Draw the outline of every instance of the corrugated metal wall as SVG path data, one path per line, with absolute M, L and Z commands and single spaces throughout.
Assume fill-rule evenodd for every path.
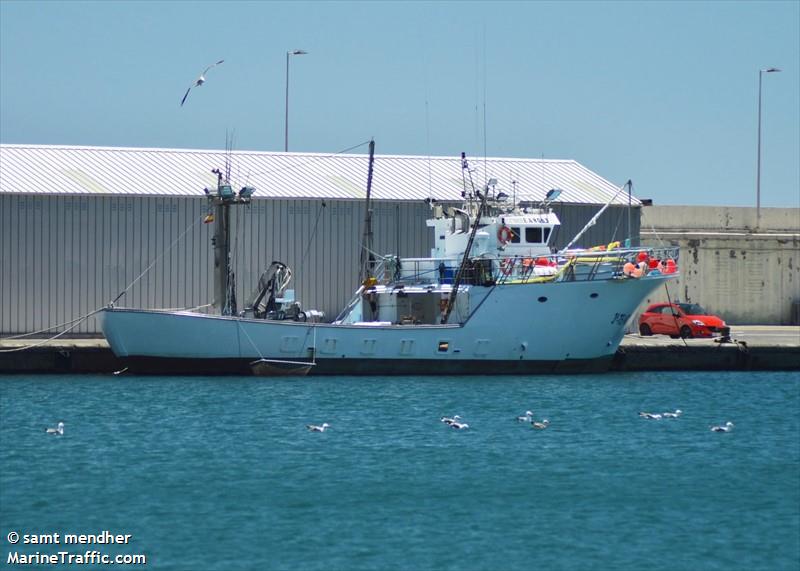
M 108 303 L 152 264 L 151 268 L 117 304 L 131 307 L 162 308 L 193 307 L 212 302 L 213 253 L 209 245 L 214 226 L 201 223 L 207 209 L 204 197 L 50 196 L 0 194 L 0 336 L 39 330 L 72 320 Z M 232 214 L 232 241 L 240 307 L 253 289 L 261 272 L 275 259 L 287 263 L 295 272 L 292 284 L 303 307 L 322 309 L 331 320 L 356 288 L 360 239 L 364 216 L 364 201 L 324 201 L 255 199 L 250 207 L 237 207 Z M 396 253 L 404 257 L 428 256 L 433 241 L 431 230 L 423 223 L 430 213 L 424 202 L 384 202 L 374 204 L 374 248 L 379 253 Z M 616 239 L 624 238 L 627 217 L 625 207 L 611 207 L 581 241 L 584 246 L 609 242 L 616 227 Z M 556 207 L 563 224 L 555 243 L 563 247 L 598 209 L 589 205 L 561 205 Z M 100 332 L 97 322 L 91 318 L 72 332 L 90 334 Z M 634 208 L 634 236 L 639 232 L 639 210 Z

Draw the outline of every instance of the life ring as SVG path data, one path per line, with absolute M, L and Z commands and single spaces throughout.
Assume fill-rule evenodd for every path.
M 626 277 L 627 276 L 631 277 L 636 267 L 633 263 L 629 262 L 628 262 L 624 264 L 623 269 L 623 273 Z
M 499 227 L 497 234 L 497 238 L 501 245 L 505 245 L 507 243 L 511 240 L 513 236 L 513 232 L 510 227 L 504 225 Z
M 506 259 L 501 260 L 500 266 L 500 270 L 503 275 L 506 276 L 510 275 L 512 273 L 514 265 L 513 260 L 509 258 L 504 258 Z

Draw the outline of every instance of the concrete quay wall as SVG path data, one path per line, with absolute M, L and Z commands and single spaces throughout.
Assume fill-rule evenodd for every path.
M 762 208 L 760 221 L 756 224 L 756 208 L 676 206 L 650 206 L 642 208 L 641 241 L 645 246 L 674 245 L 681 247 L 679 264 L 680 276 L 656 292 L 639 307 L 642 312 L 647 304 L 667 300 L 699 303 L 711 312 L 720 315 L 730 324 L 800 325 L 800 208 Z M 633 331 L 638 323 L 634 318 L 630 326 Z
M 746 326 L 734 328 L 731 333 L 735 342 L 721 343 L 713 339 L 671 339 L 666 336 L 641 337 L 637 335 L 625 336 L 610 367 L 609 371 L 667 371 L 671 370 L 694 371 L 753 371 L 757 370 L 800 371 L 800 327 L 761 327 Z M 109 374 L 124 369 L 124 363 L 115 357 L 104 339 L 59 339 L 39 345 L 40 341 L 33 341 L 38 347 L 22 351 L 6 352 L 10 349 L 19 349 L 31 344 L 30 340 L 0 340 L 0 383 L 4 374 Z

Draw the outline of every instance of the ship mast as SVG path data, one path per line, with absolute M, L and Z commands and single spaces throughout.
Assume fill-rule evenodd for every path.
M 206 216 L 206 222 L 216 222 L 215 232 L 212 238 L 212 245 L 214 249 L 214 296 L 213 305 L 220 315 L 236 315 L 237 311 L 235 295 L 235 278 L 230 266 L 230 213 L 229 209 L 231 205 L 249 204 L 255 188 L 246 186 L 241 189 L 238 194 L 234 193 L 230 183 L 219 169 L 213 169 L 212 173 L 217 175 L 217 188 L 215 193 L 210 192 L 208 188 L 204 189 L 209 201 L 209 209 L 214 209 L 214 215 Z
M 474 186 L 466 157 L 464 152 L 462 152 L 462 176 L 464 171 L 470 174 L 470 183 L 472 187 L 472 191 L 469 196 L 477 195 L 480 199 L 476 215 L 461 263 L 456 274 L 451 290 L 446 308 L 441 320 L 441 324 L 446 324 L 454 306 L 459 286 L 469 265 L 469 257 L 485 206 L 488 196 L 488 185 L 484 188 L 483 195 L 475 191 Z
M 365 284 L 372 276 L 372 268 L 374 260 L 372 238 L 373 240 L 372 223 L 371 194 L 372 180 L 373 176 L 374 152 L 375 145 L 374 140 L 370 140 L 369 147 L 369 160 L 366 193 L 365 216 L 362 240 L 362 248 L 360 260 L 360 266 L 359 282 Z

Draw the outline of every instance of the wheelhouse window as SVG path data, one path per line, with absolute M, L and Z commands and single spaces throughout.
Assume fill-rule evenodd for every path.
M 549 227 L 547 227 L 542 230 L 544 231 L 543 242 L 547 243 L 549 239 L 551 232 L 551 228 Z
M 512 231 L 511 243 L 520 243 L 521 239 L 521 234 L 520 227 L 510 227 L 511 233 Z
M 542 227 L 530 227 L 525 229 L 525 239 L 526 243 L 542 243 Z

